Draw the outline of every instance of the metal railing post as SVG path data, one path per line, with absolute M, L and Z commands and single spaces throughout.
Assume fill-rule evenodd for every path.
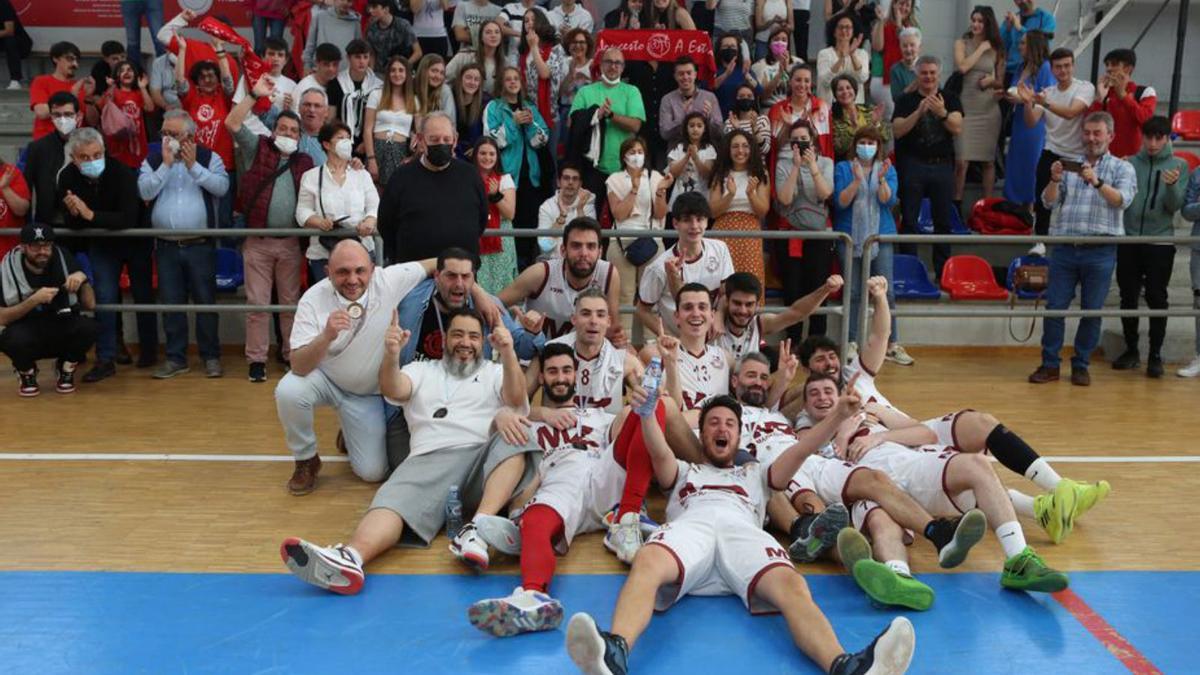
M 861 348 L 865 346 L 865 342 L 869 337 L 868 333 L 870 305 L 866 290 L 870 275 L 869 255 L 872 248 L 877 246 L 879 242 L 879 235 L 869 235 L 864 241 L 862 246 L 861 267 L 859 274 L 859 288 L 860 300 L 859 311 L 855 318 L 858 327 L 856 336 Z

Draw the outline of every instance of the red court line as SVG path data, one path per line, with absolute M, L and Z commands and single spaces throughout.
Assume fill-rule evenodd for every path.
M 1054 598 L 1084 626 L 1104 647 L 1124 664 L 1134 675 L 1162 675 L 1161 671 L 1155 666 L 1134 646 L 1072 590 L 1068 589 L 1052 594 Z

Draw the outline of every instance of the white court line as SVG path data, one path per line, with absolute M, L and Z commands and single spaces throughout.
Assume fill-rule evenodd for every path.
M 290 455 L 187 454 L 159 453 L 47 453 L 25 452 L 2 452 L 0 460 L 27 461 L 135 461 L 192 462 L 291 462 L 295 459 Z M 1169 456 L 1155 455 L 1137 456 L 1045 456 L 1046 460 L 1053 463 L 1200 463 L 1200 455 Z M 322 462 L 347 462 L 348 458 L 340 455 L 322 456 Z

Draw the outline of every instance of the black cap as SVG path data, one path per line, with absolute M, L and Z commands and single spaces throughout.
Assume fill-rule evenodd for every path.
M 23 244 L 30 244 L 44 242 L 53 242 L 55 239 L 54 229 L 48 224 L 35 223 L 28 223 L 21 228 L 20 241 Z

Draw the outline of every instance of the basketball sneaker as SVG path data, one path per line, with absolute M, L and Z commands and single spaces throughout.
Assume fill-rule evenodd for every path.
M 1084 483 L 1068 479 L 1062 481 L 1070 484 L 1076 495 L 1077 518 L 1083 515 L 1108 496 L 1111 491 L 1111 487 L 1109 483 L 1103 480 L 1092 483 Z
M 839 531 L 849 525 L 849 513 L 842 504 L 832 504 L 801 526 L 798 535 L 789 547 L 789 555 L 794 562 L 812 563 L 837 544 Z
M 487 545 L 479 535 L 474 521 L 465 524 L 451 542 L 448 549 L 455 557 L 479 571 L 484 571 L 488 568 L 489 560 Z
M 604 539 L 604 544 L 606 548 L 615 554 L 620 561 L 631 565 L 643 542 L 639 514 L 631 511 L 624 514 L 615 524 L 611 525 Z
M 1053 543 L 1058 544 L 1065 540 L 1072 530 L 1075 518 L 1078 512 L 1078 504 L 1077 495 L 1074 488 L 1075 482 L 1068 479 L 1062 479 L 1055 487 L 1053 491 L 1039 495 L 1034 498 L 1034 511 L 1037 522 L 1046 532 Z
M 906 607 L 914 610 L 923 611 L 929 609 L 934 599 L 934 592 L 930 587 L 910 576 L 898 573 L 884 564 L 868 558 L 858 560 L 853 566 L 853 577 L 860 588 L 874 601 L 884 605 Z
M 639 512 L 639 524 L 643 539 L 650 536 L 659 527 L 659 523 L 651 519 L 647 514 L 644 504 Z M 619 509 L 619 504 L 614 506 L 603 516 L 603 523 L 605 527 L 609 528 L 613 527 L 616 521 L 616 516 Z
M 860 560 L 872 560 L 872 554 L 869 542 L 859 531 L 852 527 L 843 527 L 837 536 L 837 544 L 838 552 L 843 564 L 848 572 L 853 573 L 854 565 Z
M 37 378 L 38 374 L 38 370 L 36 366 L 27 371 L 16 371 L 18 376 L 19 385 L 18 392 L 20 397 L 33 397 L 39 395 L 40 391 Z
M 915 634 L 912 624 L 906 617 L 895 617 L 886 629 L 881 633 L 863 650 L 854 654 L 844 653 L 835 659 L 829 671 L 830 675 L 899 675 L 908 669 L 915 647 Z
M 284 563 L 293 574 L 309 584 L 343 595 L 352 595 L 361 591 L 365 578 L 360 556 L 352 549 L 339 543 L 329 547 L 321 547 L 299 538 L 289 537 L 282 542 L 280 553 Z
M 545 593 L 517 587 L 509 597 L 483 600 L 473 604 L 468 610 L 468 619 L 474 627 L 499 637 L 507 637 L 519 634 L 557 629 L 562 622 L 563 612 L 561 603 Z
M 569 621 L 566 634 L 566 645 L 569 656 L 585 675 L 627 675 L 628 647 L 624 638 L 599 629 L 592 617 L 584 613 L 576 613 Z
M 1066 574 L 1048 567 L 1033 549 L 1027 546 L 1022 552 L 1006 560 L 1000 582 L 1002 587 L 1015 590 L 1050 593 L 1060 591 L 1068 587 L 1068 578 Z
M 521 535 L 519 526 L 511 519 L 494 515 L 478 514 L 472 519 L 479 536 L 486 545 L 506 555 L 513 556 L 519 556 L 521 549 Z
M 986 517 L 979 509 L 973 509 L 956 519 L 935 519 L 926 528 L 926 535 L 935 545 L 939 552 L 939 565 L 943 568 L 955 568 L 964 561 L 970 549 L 982 539 L 987 527 Z

